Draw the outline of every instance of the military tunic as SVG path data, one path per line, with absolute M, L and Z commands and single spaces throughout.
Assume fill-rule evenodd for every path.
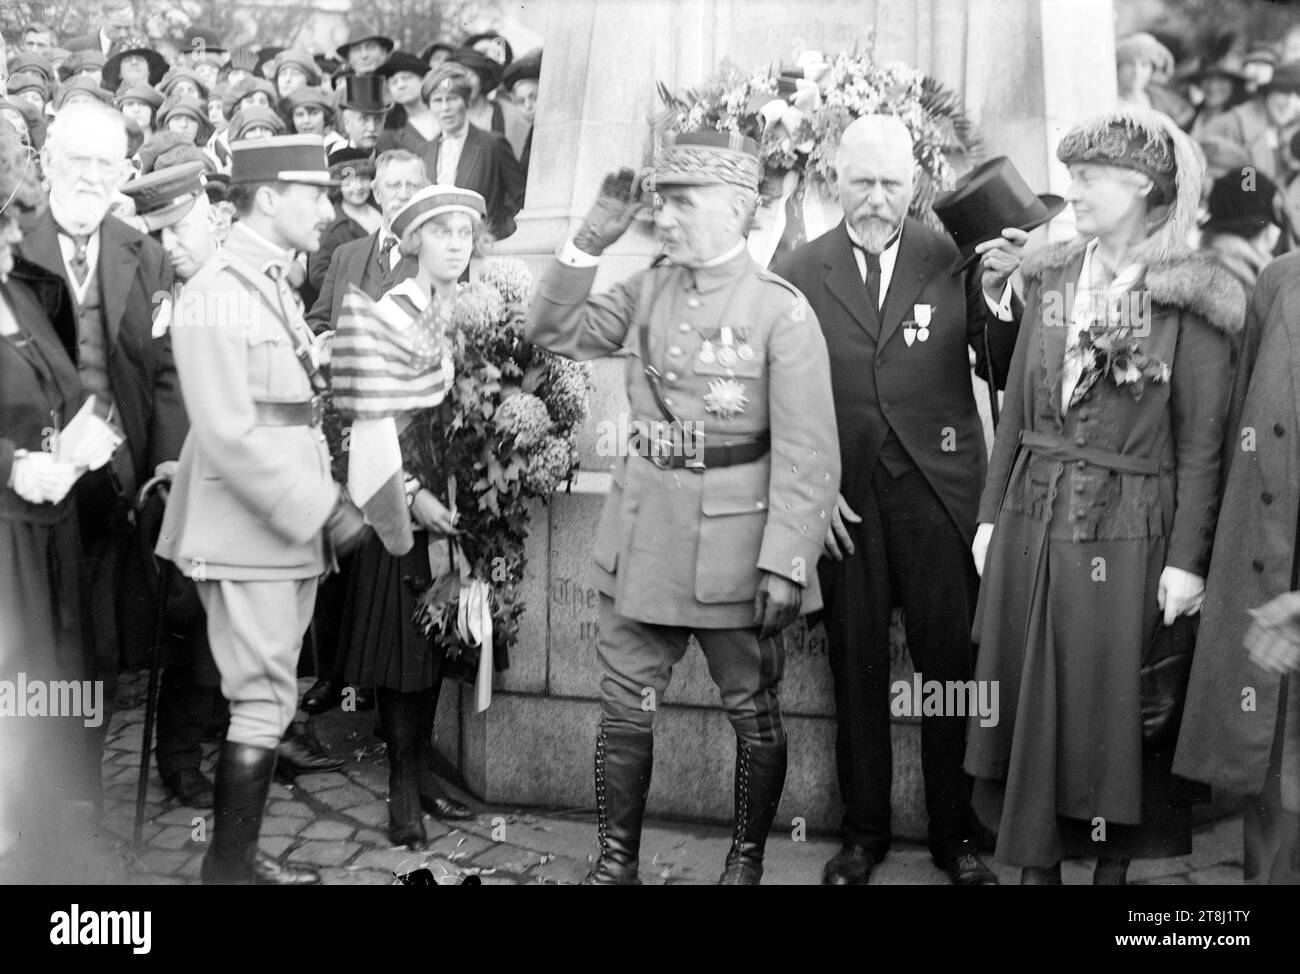
M 156 551 L 195 580 L 208 617 L 209 639 L 222 679 L 222 691 L 231 704 L 230 741 L 274 749 L 297 708 L 296 671 L 302 636 L 310 621 L 318 579 L 327 566 L 322 529 L 338 500 L 327 447 L 320 426 L 270 424 L 259 416 L 259 402 L 302 403 L 312 398 L 312 386 L 286 332 L 284 317 L 309 340 L 311 335 L 300 313 L 263 268 L 288 256 L 242 224 L 235 224 L 225 246 L 185 286 L 174 313 L 173 348 L 191 428 L 183 448 Z
M 642 368 L 638 319 L 647 321 L 651 362 L 659 370 L 666 405 L 682 423 L 699 423 L 705 447 L 770 432 L 771 452 L 754 462 L 703 470 L 662 469 L 645 456 L 628 455 L 624 443 L 610 443 L 624 454 L 613 465 L 613 479 L 592 551 L 594 583 L 623 617 L 647 623 L 709 629 L 752 627 L 755 594 L 764 570 L 804 586 L 803 611 L 821 607 L 816 567 L 839 486 L 839 456 L 826 346 L 813 312 L 797 289 L 761 268 L 742 248 L 718 265 L 693 269 L 668 265 L 646 269 L 601 295 L 590 296 L 595 267 L 571 267 L 558 260 L 544 279 L 528 313 L 532 339 L 552 351 L 579 360 L 614 354 L 627 357 L 626 382 L 632 424 L 664 422 Z M 740 395 L 745 400 L 737 411 L 710 409 L 709 404 Z M 723 339 L 731 338 L 731 365 L 724 364 Z

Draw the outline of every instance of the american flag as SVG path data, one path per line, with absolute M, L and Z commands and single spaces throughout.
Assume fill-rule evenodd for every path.
M 385 308 L 354 286 L 349 287 L 331 349 L 331 373 L 334 402 L 342 415 L 363 419 L 387 417 L 438 405 L 445 396 L 452 378 L 443 364 L 447 347 L 435 300 L 412 320 L 391 302 Z
M 331 378 L 334 401 L 341 415 L 352 418 L 347 486 L 353 501 L 362 508 L 388 552 L 396 556 L 407 554 L 414 542 L 405 495 L 398 423 L 405 413 L 438 405 L 446 395 L 452 376 L 442 327 L 434 300 L 424 312 L 403 311 L 397 298 L 379 304 L 353 286 L 346 296 L 331 351 Z

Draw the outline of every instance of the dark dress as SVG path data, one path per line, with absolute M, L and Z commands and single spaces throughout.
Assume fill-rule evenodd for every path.
M 345 654 L 344 680 L 351 686 L 382 688 L 405 693 L 439 688 L 443 674 L 444 656 L 412 621 L 419 596 L 432 583 L 428 532 L 416 529 L 412 550 L 402 557 L 389 554 L 373 531 L 354 555 L 343 603 L 340 651 Z M 407 471 L 418 469 L 408 437 L 413 428 L 429 429 L 422 417 L 408 426 L 408 435 L 400 438 L 403 458 Z M 397 305 L 413 316 L 417 311 L 413 305 L 399 301 Z
M 1026 265 L 1025 320 L 1014 355 L 979 519 L 994 523 L 972 636 L 979 644 L 975 677 L 999 688 L 1002 715 L 992 727 L 971 720 L 965 768 L 976 780 L 974 804 L 984 823 L 998 830 L 998 859 L 1019 866 L 1049 866 L 1066 856 L 1161 857 L 1190 852 L 1189 816 L 1178 782 L 1169 778 L 1172 747 L 1155 751 L 1144 743 L 1140 711 L 1140 668 L 1161 624 L 1156 587 L 1166 564 L 1205 577 L 1217 509 L 1219 462 L 1228 396 L 1231 332 L 1241 321 L 1210 313 L 1214 289 L 1240 290 L 1218 266 L 1200 256 L 1150 268 L 1136 287 L 1151 294 L 1149 329 L 1140 346 L 1172 367 L 1168 383 L 1147 383 L 1140 400 L 1104 377 L 1076 405 L 1060 411 L 1066 332 L 1050 313 L 1055 299 L 1072 291 L 1084 261 L 1080 243 L 1052 245 Z
M 24 673 L 27 680 L 85 680 L 91 663 L 83 644 L 85 596 L 75 490 L 57 504 L 30 504 L 7 486 L 16 450 L 40 451 L 52 426 L 64 426 L 80 407 L 83 395 L 77 373 L 33 295 L 21 283 L 0 283 L 0 300 L 8 304 L 20 330 L 18 334 L 0 336 L 0 567 L 0 680 L 15 681 Z M 43 721 L 5 721 L 3 747 L 12 749 L 0 771 L 10 771 L 19 747 L 40 761 L 29 765 L 35 776 L 26 782 L 0 781 L 0 789 L 44 786 L 69 789 L 67 796 L 89 798 L 94 795 L 91 736 L 78 718 Z

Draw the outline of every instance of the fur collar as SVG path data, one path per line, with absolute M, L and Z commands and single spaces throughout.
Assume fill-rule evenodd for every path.
M 1201 316 L 1212 326 L 1229 335 L 1239 332 L 1245 323 L 1246 297 L 1242 284 L 1210 255 L 1182 249 L 1168 260 L 1149 265 L 1144 281 L 1154 302 L 1179 308 Z M 1065 269 L 1080 259 L 1089 241 L 1085 236 L 1050 244 L 1025 258 L 1020 269 L 1026 281 L 1042 277 L 1045 271 Z

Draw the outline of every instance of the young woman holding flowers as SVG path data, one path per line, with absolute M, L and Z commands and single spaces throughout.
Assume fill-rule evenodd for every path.
M 433 773 L 431 736 L 443 673 L 444 649 L 427 638 L 413 621 L 418 599 L 436 577 L 431 561 L 447 546 L 438 543 L 457 534 L 457 515 L 438 498 L 444 492 L 446 471 L 431 470 L 411 454 L 412 437 L 401 437 L 409 509 L 416 526 L 414 547 L 404 556 L 391 556 L 375 535 L 356 553 L 344 605 L 342 629 L 347 656 L 345 678 L 352 686 L 375 687 L 380 720 L 387 741 L 390 772 L 390 838 L 394 844 L 418 850 L 426 841 L 421 808 L 442 819 L 470 819 L 472 811 L 444 794 Z M 434 324 L 449 340 L 440 365 L 445 389 L 452 383 L 454 367 L 450 346 L 452 313 L 457 300 L 458 281 L 475 251 L 485 210 L 481 195 L 455 187 L 435 186 L 419 191 L 392 221 L 403 253 L 416 256 L 417 274 L 387 292 L 377 304 L 377 311 L 405 316 L 418 324 L 432 306 Z M 417 417 L 408 428 L 428 432 L 428 425 Z
M 1154 733 L 1144 684 L 1163 639 L 1190 642 L 1191 619 L 1200 608 L 1219 498 L 1218 482 L 1231 373 L 1230 345 L 1244 318 L 1244 296 L 1235 279 L 1188 247 L 1202 181 L 1202 162 L 1188 138 L 1162 114 L 1123 107 L 1091 119 L 1064 136 L 1056 153 L 1069 168 L 1078 239 L 1049 246 L 1024 261 L 1025 310 L 983 498 L 973 554 L 983 578 L 974 631 L 979 647 L 975 679 L 995 682 L 1004 705 L 993 727 L 971 721 L 965 767 L 976 780 L 975 811 L 998 833 L 997 858 L 1023 867 L 1022 884 L 1060 884 L 1060 859 L 1071 854 L 1098 859 L 1094 884 L 1124 884 L 1130 858 L 1180 855 L 1191 850 L 1187 804 L 1169 770 L 1177 726 Z

